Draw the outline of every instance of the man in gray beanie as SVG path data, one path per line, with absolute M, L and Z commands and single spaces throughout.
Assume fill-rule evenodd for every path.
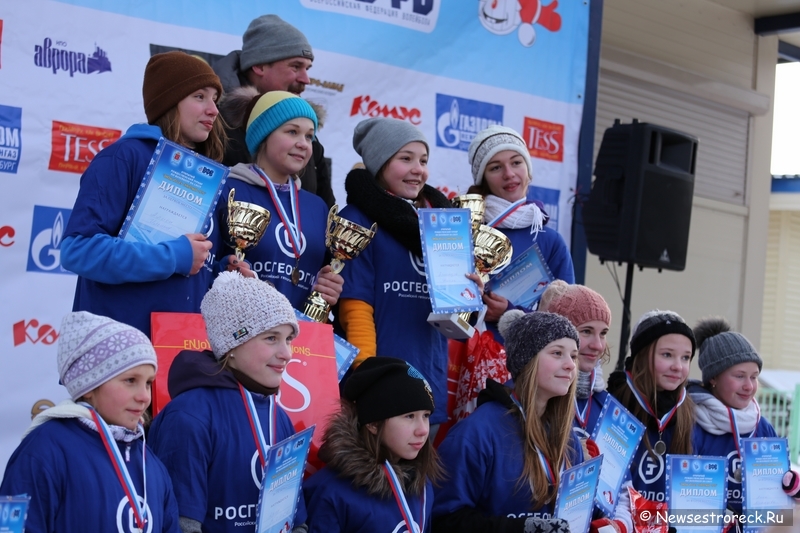
M 233 51 L 215 62 L 212 67 L 220 79 L 226 94 L 242 87 L 253 87 L 261 94 L 271 91 L 286 91 L 300 95 L 310 81 L 308 73 L 314 59 L 312 48 L 302 32 L 276 15 L 270 14 L 261 16 L 251 21 L 243 36 L 242 49 Z M 331 172 L 324 156 L 324 149 L 316 138 L 312 144 L 313 156 L 301 175 L 302 188 L 320 196 L 330 208 L 335 202 L 331 186 Z M 233 166 L 238 163 L 250 163 L 250 156 L 245 141 L 245 128 L 232 126 L 241 122 L 241 108 L 227 106 L 224 97 L 220 104 L 220 112 L 228 125 L 226 130 L 229 140 L 223 161 L 224 165 Z

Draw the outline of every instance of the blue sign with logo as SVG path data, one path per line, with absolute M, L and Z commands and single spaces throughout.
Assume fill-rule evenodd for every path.
M 529 201 L 535 200 L 544 204 L 544 210 L 549 217 L 547 227 L 552 229 L 558 231 L 560 192 L 560 190 L 535 186 L 529 186 L 527 197 Z
M 16 173 L 18 168 L 21 151 L 21 120 L 22 108 L 0 105 L 0 172 Z
M 71 214 L 71 209 L 67 209 L 43 206 L 34 206 L 30 245 L 28 254 L 27 271 L 34 272 L 65 274 L 74 274 L 61 266 L 60 253 L 60 246 L 67 223 Z
M 502 105 L 495 104 L 442 94 L 436 94 L 436 145 L 442 147 L 468 151 L 469 145 L 477 133 L 492 125 L 502 125 L 504 109 Z

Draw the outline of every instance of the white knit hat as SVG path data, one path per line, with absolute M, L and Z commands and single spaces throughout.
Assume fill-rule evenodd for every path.
M 492 125 L 478 133 L 471 142 L 468 151 L 468 156 L 475 185 L 481 184 L 486 166 L 490 159 L 500 152 L 510 150 L 519 153 L 523 158 L 526 164 L 529 177 L 532 177 L 532 166 L 526 143 L 516 131 L 508 127 L 500 125 Z
M 244 277 L 237 272 L 222 272 L 214 282 L 212 287 L 206 294 L 201 304 L 201 308 L 210 344 L 215 355 L 219 360 L 232 350 L 260 334 L 279 325 L 291 325 L 294 335 L 298 334 L 299 328 L 295 313 L 288 299 L 270 284 L 255 278 Z
M 155 351 L 148 337 L 136 328 L 116 321 L 107 317 L 95 315 L 85 311 L 71 312 L 63 318 L 59 334 L 57 359 L 60 383 L 66 387 L 72 399 L 76 400 L 104 383 L 128 370 L 143 364 L 151 364 L 157 369 L 157 359 Z

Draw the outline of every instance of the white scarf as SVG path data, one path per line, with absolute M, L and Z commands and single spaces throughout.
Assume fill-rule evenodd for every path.
M 704 388 L 692 387 L 690 391 L 690 396 L 696 405 L 696 419 L 698 424 L 709 433 L 716 435 L 731 433 L 731 426 L 727 407 L 718 399 Z M 758 423 L 760 410 L 754 398 L 745 409 L 736 409 L 732 408 L 740 433 L 751 433 Z
M 517 229 L 527 227 L 531 227 L 531 234 L 536 235 L 541 231 L 548 218 L 546 214 L 534 203 L 529 203 L 520 207 L 513 212 L 499 223 L 497 227 L 504 229 Z M 491 221 L 506 210 L 513 203 L 492 194 L 485 196 L 485 209 L 484 220 Z
M 24 433 L 22 437 L 23 438 L 34 429 L 48 421 L 54 419 L 65 419 L 74 418 L 87 427 L 97 432 L 96 425 L 88 408 L 88 404 L 81 402 L 80 404 L 76 403 L 71 400 L 65 400 L 56 406 L 46 409 L 38 414 L 32 421 L 31 424 Z M 114 439 L 118 441 L 131 442 L 143 436 L 143 430 L 140 424 L 135 432 L 123 427 L 109 424 L 108 426 Z

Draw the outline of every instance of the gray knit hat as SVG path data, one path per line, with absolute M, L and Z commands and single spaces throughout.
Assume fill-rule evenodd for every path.
M 699 320 L 693 331 L 699 347 L 698 363 L 702 373 L 702 381 L 706 384 L 732 366 L 745 362 L 755 362 L 760 372 L 762 368 L 762 360 L 754 347 L 746 337 L 739 333 L 730 331 L 730 325 L 723 317 L 710 317 Z
M 545 347 L 551 342 L 564 338 L 574 339 L 579 348 L 580 344 L 578 332 L 567 318 L 554 313 L 544 312 L 538 312 L 526 313 L 520 310 L 510 310 L 503 314 L 498 323 L 498 328 L 505 341 L 506 359 L 506 365 L 513 378 L 517 378 L 527 364 Z
M 240 55 L 240 69 L 244 71 L 255 65 L 259 65 L 294 57 L 303 57 L 313 61 L 314 57 L 312 49 L 308 41 L 302 32 L 276 15 L 271 14 L 262 16 L 252 20 L 243 36 L 243 43 Z
M 418 128 L 403 120 L 379 117 L 364 120 L 358 123 L 354 130 L 353 141 L 353 146 L 357 153 L 361 156 L 365 166 L 370 173 L 376 176 L 384 164 L 405 145 L 411 142 L 422 142 L 429 152 L 429 145 L 424 135 Z
M 233 349 L 262 333 L 277 326 L 286 324 L 291 326 L 295 335 L 300 331 L 294 310 L 285 296 L 279 292 L 270 284 L 255 278 L 242 277 L 238 272 L 226 272 L 220 274 L 202 300 L 201 309 L 210 343 L 215 356 L 220 359 Z
M 59 333 L 57 361 L 60 383 L 66 387 L 72 399 L 76 400 L 114 377 L 142 364 L 152 364 L 157 371 L 157 359 L 155 351 L 148 337 L 136 328 L 109 318 L 84 311 L 68 313 L 63 319 Z
M 471 166 L 474 184 L 479 186 L 483 179 L 485 169 L 490 159 L 500 152 L 510 150 L 519 153 L 523 158 L 526 164 L 529 177 L 532 177 L 532 165 L 526 143 L 516 131 L 508 127 L 500 125 L 492 125 L 478 133 L 473 139 L 468 150 L 468 159 Z

